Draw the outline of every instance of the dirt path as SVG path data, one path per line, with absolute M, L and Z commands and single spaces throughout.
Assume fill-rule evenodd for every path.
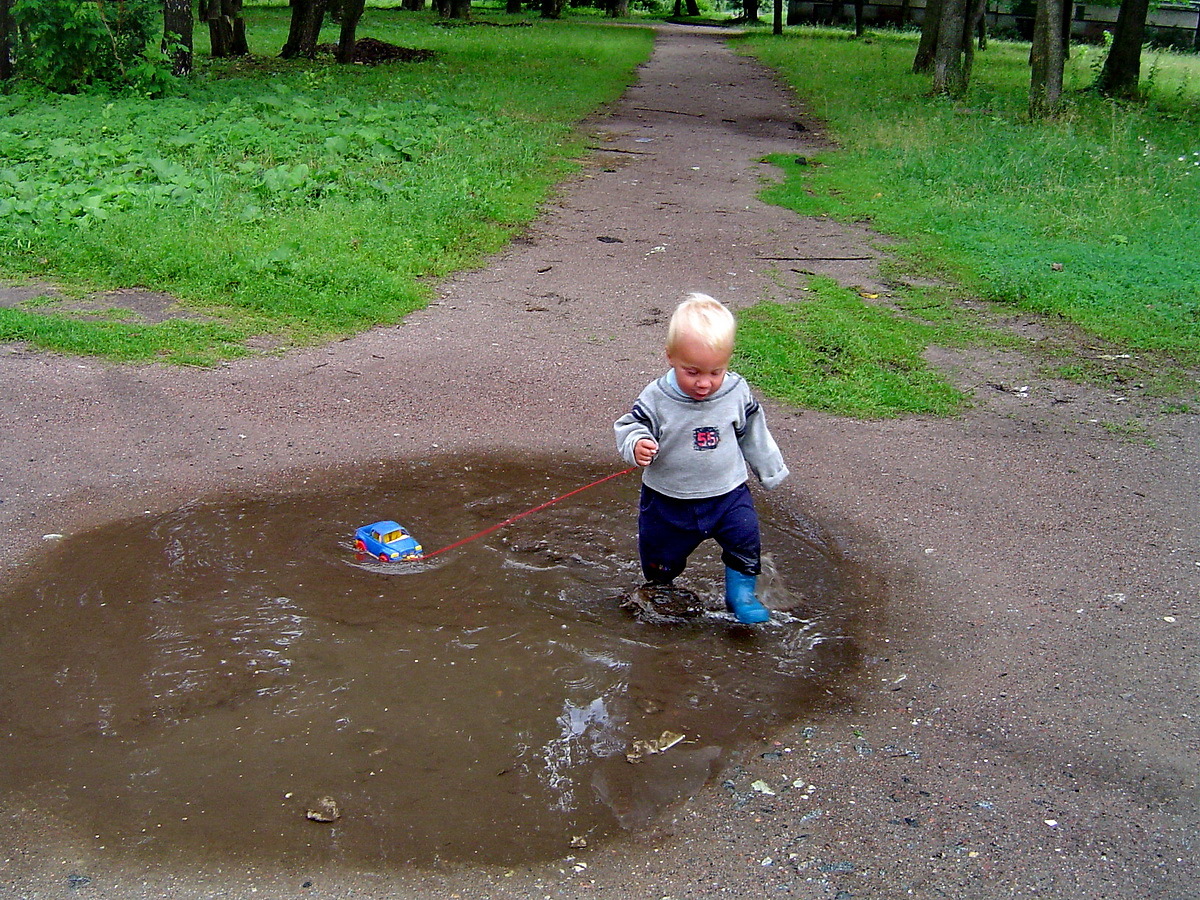
M 172 871 L 120 869 L 88 839 L 29 810 L 9 809 L 1 827 L 0 890 L 19 897 L 251 897 L 313 896 L 614 897 L 798 896 L 803 897 L 1191 897 L 1199 874 L 1192 848 L 1197 817 L 1196 643 L 1200 581 L 1199 427 L 1196 416 L 1154 416 L 1152 403 L 1044 381 L 1020 357 L 937 354 L 977 403 L 961 419 L 862 423 L 770 406 L 773 427 L 794 472 L 785 496 L 822 522 L 886 600 L 863 626 L 865 663 L 811 719 L 770 740 L 655 831 L 619 845 L 583 851 L 574 862 L 530 870 L 410 873 Z M 788 293 L 789 269 L 780 287 L 766 258 L 871 256 L 864 234 L 762 205 L 755 197 L 767 152 L 812 153 L 821 134 L 763 69 L 730 53 L 716 32 L 667 28 L 638 85 L 594 128 L 596 152 L 527 236 L 488 267 L 447 284 L 438 302 L 403 324 L 320 349 L 240 362 L 214 371 L 125 368 L 9 347 L 0 352 L 0 561 L 11 578 L 50 533 L 69 533 L 118 516 L 165 510 L 217 490 L 268 492 L 293 485 L 315 470 L 344 464 L 347 478 L 376 458 L 485 448 L 589 458 L 615 470 L 610 423 L 661 364 L 664 313 L 688 290 L 705 290 L 737 306 Z M 879 289 L 871 261 L 809 260 L 797 266 Z M 1131 437 L 1101 423 L 1124 425 L 1136 412 L 1148 429 Z M 995 390 L 989 383 L 1030 386 L 1024 393 Z M 773 796 L 750 789 L 759 778 L 776 788 Z

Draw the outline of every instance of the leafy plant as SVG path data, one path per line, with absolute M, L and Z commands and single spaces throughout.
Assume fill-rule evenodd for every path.
M 155 43 L 156 29 L 161 29 L 161 3 L 154 0 L 14 0 L 11 11 L 19 39 L 17 43 L 17 63 L 22 74 L 54 91 L 72 93 L 98 82 L 160 91 L 169 81 L 169 69 Z

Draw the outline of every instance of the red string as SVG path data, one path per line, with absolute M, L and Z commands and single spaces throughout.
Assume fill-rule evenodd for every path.
M 432 552 L 423 554 L 421 560 L 429 559 L 440 554 L 468 543 L 495 531 L 531 514 L 539 511 L 588 489 L 636 470 L 638 466 L 634 466 L 602 478 L 538 505 L 468 537 L 462 539 Z

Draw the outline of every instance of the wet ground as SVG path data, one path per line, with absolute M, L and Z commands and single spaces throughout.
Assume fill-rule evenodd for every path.
M 813 523 L 761 500 L 768 565 L 761 592 L 775 619 L 764 627 L 739 626 L 722 607 L 720 559 L 702 547 L 675 593 L 655 596 L 636 592 L 636 474 L 611 480 L 426 561 L 384 563 L 354 552 L 350 538 L 358 524 L 398 518 L 433 551 L 598 478 L 595 467 L 493 457 L 438 457 L 419 464 L 391 463 L 366 482 L 326 476 L 283 496 L 217 499 L 110 524 L 61 541 L 44 563 L 0 597 L 0 720 L 10 724 L 0 744 L 0 783 L 28 803 L 78 825 L 111 852 L 311 864 L 338 861 L 372 865 L 444 861 L 510 864 L 550 858 L 642 827 L 708 782 L 740 747 L 799 715 L 856 658 L 850 615 L 864 600 L 849 595 L 852 578 Z

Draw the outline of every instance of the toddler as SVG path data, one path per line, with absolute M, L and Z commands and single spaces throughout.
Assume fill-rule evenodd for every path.
M 759 523 L 747 483 L 747 464 L 766 488 L 774 488 L 790 474 L 769 431 L 762 410 L 743 378 L 728 369 L 734 345 L 735 321 L 732 313 L 713 297 L 693 293 L 677 307 L 668 325 L 666 353 L 670 369 L 641 392 L 631 411 L 615 422 L 617 449 L 626 461 L 644 468 L 639 514 L 639 553 L 644 576 L 650 584 L 667 585 L 682 572 L 690 555 L 704 539 L 713 538 L 720 544 L 725 571 L 726 604 L 739 623 L 754 624 L 768 621 L 771 615 L 755 595 L 756 579 L 761 569 Z

